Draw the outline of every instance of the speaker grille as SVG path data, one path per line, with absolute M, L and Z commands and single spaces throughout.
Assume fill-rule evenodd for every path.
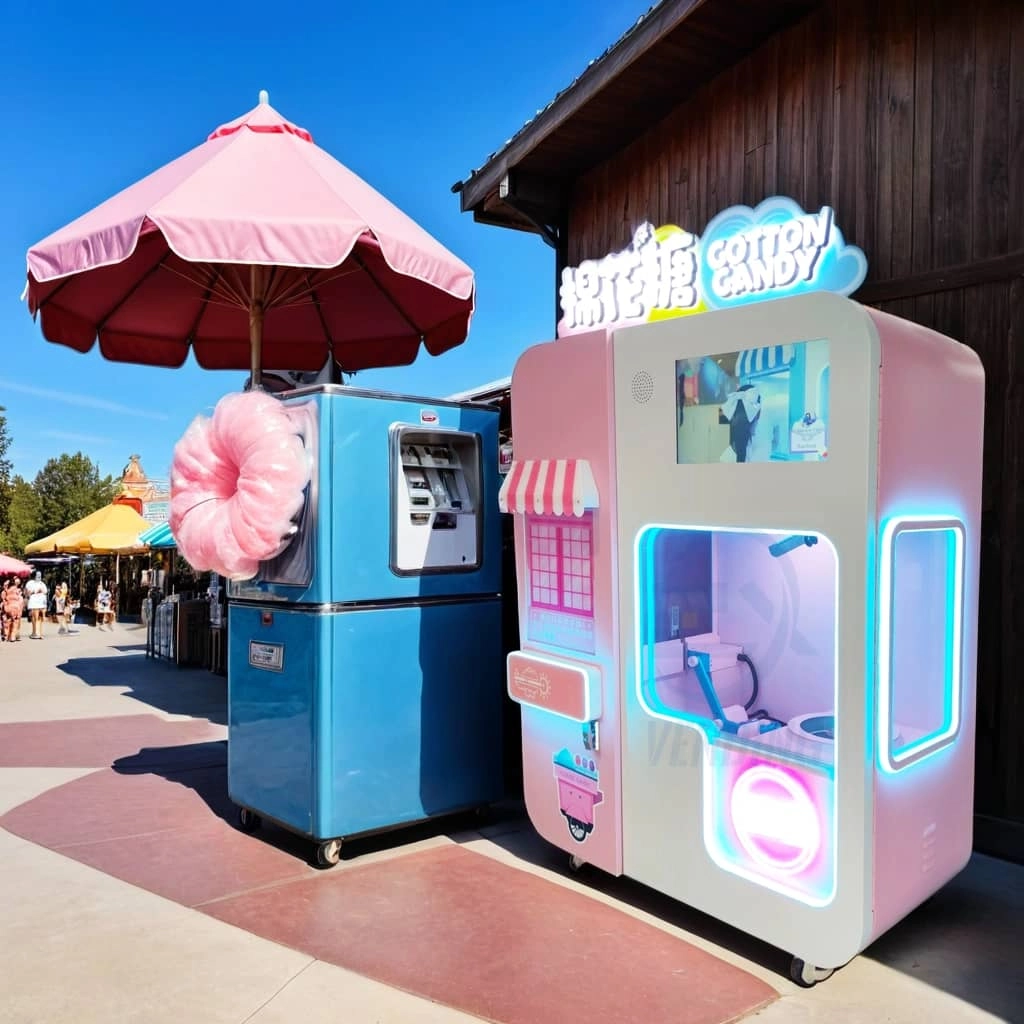
M 651 375 L 646 371 L 639 371 L 633 376 L 631 388 L 633 397 L 636 402 L 640 404 L 644 404 L 650 401 L 654 393 L 654 381 Z

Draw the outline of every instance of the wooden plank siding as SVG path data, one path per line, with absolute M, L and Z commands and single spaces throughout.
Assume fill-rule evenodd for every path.
M 743 62 L 720 75 L 635 142 L 578 180 L 571 193 L 567 252 L 571 265 L 623 248 L 642 219 L 700 230 L 717 211 L 736 203 L 752 205 L 773 194 L 789 195 L 810 210 L 831 204 L 844 235 L 868 254 L 869 274 L 860 298 L 966 342 L 980 354 L 987 372 L 976 790 L 978 814 L 1024 823 L 1024 686 L 1019 679 L 1024 657 L 1024 384 L 1024 4 L 1017 0 L 848 0 L 831 0 L 798 24 L 765 42 Z

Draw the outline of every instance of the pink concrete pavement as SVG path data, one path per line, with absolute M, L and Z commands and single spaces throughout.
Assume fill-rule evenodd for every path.
M 206 673 L 180 670 L 141 657 L 138 628 L 121 627 L 110 636 L 82 628 L 80 635 L 0 649 L 0 849 L 6 868 L 0 886 L 0 944 L 14 951 L 1 1021 L 181 1020 L 187 1004 L 194 1020 L 327 1020 L 464 1021 L 476 1016 L 503 1022 L 552 1022 L 579 1015 L 609 1021 L 721 1022 L 758 1010 L 757 1020 L 1011 1020 L 1024 1002 L 1024 980 L 1012 940 L 1024 902 L 1024 870 L 982 858 L 926 907 L 824 985 L 803 992 L 785 980 L 783 955 L 631 883 L 599 875 L 567 877 L 561 854 L 539 841 L 521 817 L 503 812 L 492 826 L 446 835 L 447 822 L 360 844 L 330 873 L 310 869 L 304 844 L 271 828 L 253 837 L 236 831 L 224 787 L 224 680 Z M 160 1002 L 163 991 L 177 991 L 177 1004 Z

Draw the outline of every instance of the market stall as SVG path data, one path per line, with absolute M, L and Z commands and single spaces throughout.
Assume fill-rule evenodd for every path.
M 147 629 L 146 656 L 169 659 L 179 666 L 203 666 L 218 674 L 225 675 L 226 621 L 220 577 L 214 575 L 205 592 L 179 591 L 174 584 L 176 541 L 168 523 L 159 523 L 140 535 L 139 542 L 148 545 L 151 557 L 151 566 L 143 575 L 148 590 L 142 605 L 142 620 Z
M 112 607 L 117 615 L 117 600 L 121 579 L 121 559 L 145 553 L 149 549 L 138 538 L 152 526 L 131 505 L 112 503 L 45 537 L 36 540 L 25 547 L 26 555 L 76 554 L 81 556 L 77 591 L 73 590 L 73 595 L 82 608 L 91 607 L 96 614 L 96 593 L 85 594 L 85 556 L 107 556 L 113 561 L 104 581 L 111 593 L 113 601 Z

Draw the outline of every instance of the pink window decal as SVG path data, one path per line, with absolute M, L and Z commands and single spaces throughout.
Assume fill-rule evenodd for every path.
M 593 528 L 590 513 L 581 518 L 528 517 L 529 569 L 530 600 L 531 606 L 593 619 L 592 566 Z

